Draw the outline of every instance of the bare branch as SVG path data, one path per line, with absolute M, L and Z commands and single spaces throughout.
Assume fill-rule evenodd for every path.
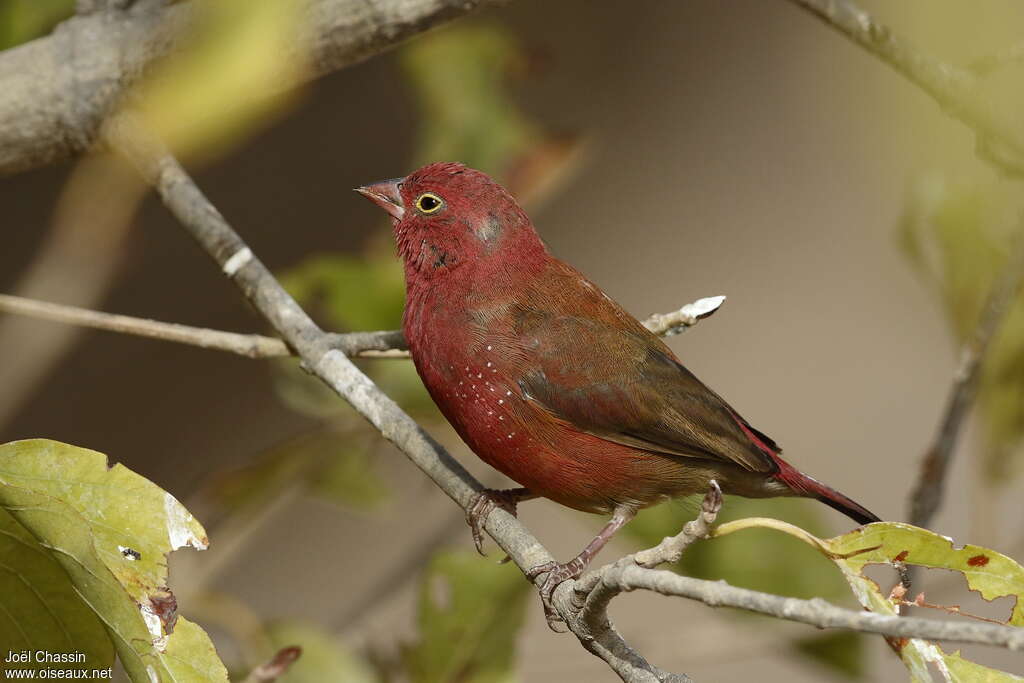
M 678 562 L 687 547 L 697 540 L 707 538 L 711 526 L 717 517 L 723 502 L 722 492 L 717 482 L 712 478 L 709 490 L 703 499 L 701 509 L 696 519 L 686 524 L 680 533 L 673 537 L 666 537 L 658 546 L 633 554 L 632 559 L 637 565 L 647 568 L 653 568 L 663 564 Z
M 82 0 L 81 13 L 63 23 L 51 35 L 0 53 L 0 160 L 0 176 L 56 162 L 88 150 L 97 139 L 102 121 L 114 111 L 129 87 L 138 80 L 151 62 L 176 50 L 181 36 L 187 33 L 194 17 L 194 3 L 135 2 L 128 11 L 114 13 L 94 10 L 102 6 L 131 4 L 121 0 Z M 284 60 L 298 60 L 308 68 L 297 71 L 303 79 L 317 78 L 390 49 L 411 36 L 482 7 L 501 5 L 503 0 L 306 0 L 303 4 L 304 22 L 292 43 L 295 50 L 280 57 Z M 298 84 L 280 81 L 269 86 L 283 90 Z
M 981 369 L 991 342 L 998 332 L 1024 282 L 1024 224 L 1022 224 L 1009 258 L 989 293 L 978 324 L 969 340 L 962 349 L 959 363 L 947 401 L 945 413 L 933 443 L 923 458 L 917 481 L 910 498 L 910 516 L 912 524 L 926 528 L 942 502 L 946 478 L 962 426 L 974 401 L 981 374 Z
M 838 628 L 891 636 L 1000 646 L 1017 651 L 1024 649 L 1024 628 L 971 621 L 957 621 L 910 617 L 889 616 L 867 611 L 857 611 L 841 608 L 821 599 L 804 600 L 763 593 L 729 585 L 721 581 L 708 581 L 680 575 L 669 571 L 645 569 L 634 564 L 616 564 L 600 569 L 600 599 L 604 600 L 607 593 L 616 594 L 639 589 L 648 590 L 669 596 L 684 597 L 712 606 L 733 607 L 811 625 L 820 628 Z
M 1007 112 L 979 94 L 974 73 L 937 59 L 916 49 L 850 0 L 788 0 L 811 13 L 889 65 L 932 97 L 942 109 L 974 130 L 977 136 L 979 154 L 1009 174 L 1018 175 L 1024 172 L 1024 136 L 1019 125 L 1019 111 Z
M 191 345 L 203 348 L 230 352 L 250 358 L 266 358 L 285 357 L 293 355 L 284 342 L 277 338 L 253 334 L 235 333 L 95 311 L 78 307 L 61 305 L 22 297 L 0 294 L 0 312 L 12 313 L 55 322 Z M 325 335 L 329 344 L 351 357 L 376 358 L 408 358 L 404 339 L 400 331 L 383 331 Z

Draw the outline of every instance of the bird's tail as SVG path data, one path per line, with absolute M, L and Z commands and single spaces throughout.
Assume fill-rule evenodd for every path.
M 881 521 L 879 517 L 845 495 L 818 481 L 804 474 L 777 456 L 775 458 L 780 470 L 775 474 L 775 478 L 789 486 L 796 494 L 816 499 L 851 518 L 860 524 L 865 524 Z

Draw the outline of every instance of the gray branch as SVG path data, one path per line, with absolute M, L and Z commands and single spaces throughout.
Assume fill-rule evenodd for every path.
M 0 176 L 57 162 L 88 150 L 97 140 L 101 124 L 116 108 L 129 87 L 137 81 L 153 61 L 174 51 L 193 20 L 193 2 L 174 3 L 113 0 L 79 0 L 79 13 L 58 26 L 50 35 L 0 53 Z M 297 71 L 306 79 L 319 77 L 387 50 L 413 35 L 481 7 L 501 5 L 501 0 L 305 0 L 303 22 L 292 53 L 282 55 L 282 59 L 300 60 L 307 68 Z M 298 84 L 281 82 L 273 85 L 281 90 Z
M 977 136 L 979 154 L 1008 174 L 1017 175 L 1024 173 L 1024 133 L 1019 125 L 1020 117 L 1018 111 L 1008 111 L 980 93 L 978 79 L 974 71 L 956 66 L 933 57 L 917 49 L 877 20 L 851 0 L 789 0 L 812 14 L 890 66 L 933 98 L 943 110 L 974 130 Z
M 10 295 L 0 294 L 0 311 L 55 322 L 191 345 L 202 348 L 229 352 L 250 358 L 273 358 L 294 355 L 281 339 L 255 334 L 236 333 L 108 313 Z M 406 344 L 401 331 L 378 331 L 327 335 L 329 345 L 352 357 L 377 358 L 407 358 Z

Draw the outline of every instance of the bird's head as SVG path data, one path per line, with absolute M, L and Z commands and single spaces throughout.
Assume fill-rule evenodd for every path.
M 505 268 L 546 254 L 546 250 L 527 216 L 508 192 L 486 174 L 459 163 L 440 162 L 427 165 L 404 177 L 361 187 L 355 190 L 382 208 L 391 216 L 399 254 L 405 265 L 407 278 L 431 279 L 470 264 L 495 266 Z

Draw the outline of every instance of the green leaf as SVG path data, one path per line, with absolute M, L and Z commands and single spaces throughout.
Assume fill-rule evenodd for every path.
M 814 661 L 834 672 L 839 672 L 852 679 L 862 679 L 866 673 L 866 667 L 864 641 L 862 634 L 851 631 L 843 631 L 812 636 L 794 641 L 793 646 L 797 653 Z
M 762 527 L 784 532 L 815 548 L 838 566 L 861 605 L 870 611 L 890 615 L 899 615 L 899 605 L 883 593 L 877 584 L 863 573 L 864 567 L 874 564 L 891 564 L 895 561 L 927 567 L 958 571 L 964 575 L 970 588 L 989 601 L 1009 595 L 1016 599 L 1008 624 L 1021 627 L 1024 618 L 1020 602 L 1024 592 L 1024 568 L 1010 558 L 991 550 L 971 545 L 956 550 L 951 540 L 927 530 L 903 523 L 887 522 L 868 524 L 842 536 L 823 540 L 793 525 L 775 519 L 747 518 L 724 524 L 713 530 L 712 537 L 718 538 L 741 530 Z M 929 667 L 933 662 L 946 681 L 957 683 L 1020 681 L 1024 679 L 962 659 L 958 653 L 948 654 L 931 642 L 918 639 L 891 640 L 915 680 L 926 683 L 934 681 Z
M 267 633 L 275 649 L 298 645 L 302 650 L 301 656 L 278 681 L 282 683 L 322 683 L 326 681 L 344 683 L 376 683 L 378 679 L 370 667 L 347 648 L 334 636 L 317 626 L 294 620 L 282 620 L 267 624 Z
M 401 66 L 413 91 L 420 110 L 420 123 L 414 167 L 440 160 L 457 160 L 484 171 L 499 180 L 516 196 L 526 201 L 549 190 L 576 165 L 579 147 L 577 136 L 548 134 L 523 113 L 511 93 L 511 77 L 527 74 L 531 60 L 522 45 L 507 29 L 498 24 L 485 22 L 459 22 L 411 41 L 399 54 Z
M 433 558 L 421 582 L 417 616 L 419 641 L 403 648 L 402 658 L 409 677 L 414 683 L 498 683 L 512 680 L 515 636 L 522 625 L 526 598 L 532 592 L 520 574 L 512 568 L 467 552 L 439 552 Z
M 114 649 L 102 623 L 79 596 L 65 571 L 49 551 L 5 510 L 0 508 L 0 597 L 0 641 L 4 646 L 0 652 L 0 659 L 5 659 L 8 651 L 40 651 L 55 653 L 81 653 L 86 659 L 72 667 L 86 669 L 105 669 L 113 665 Z M 0 670 L 29 668 L 38 670 L 52 666 L 35 662 L 8 665 L 0 661 Z
M 303 264 L 280 275 L 281 283 L 295 299 L 303 304 L 320 303 L 330 326 L 334 331 L 392 329 L 400 326 L 404 299 L 404 280 L 401 268 L 389 253 L 380 252 L 361 258 L 345 255 L 323 255 L 307 259 Z
M 176 614 L 175 600 L 167 586 L 166 553 L 186 545 L 203 550 L 207 545 L 205 531 L 175 498 L 147 480 L 118 464 L 108 470 L 106 457 L 102 453 L 41 439 L 13 442 L 0 446 L 0 506 L 37 540 L 63 568 L 77 592 L 104 624 L 124 667 L 133 681 L 170 680 L 227 681 L 227 674 L 205 632 Z
M 74 11 L 74 0 L 3 0 L 0 4 L 0 50 L 4 50 L 48 33 L 59 22 L 71 16 Z
M 297 485 L 305 491 L 337 503 L 356 508 L 371 508 L 387 498 L 389 488 L 373 467 L 372 448 L 378 437 L 367 437 L 365 430 L 324 428 L 289 440 L 265 453 L 249 465 L 220 475 L 208 486 L 212 498 L 232 512 L 245 513 L 254 507 L 263 505 Z
M 954 182 L 936 173 L 918 179 L 909 197 L 898 235 L 899 243 L 907 258 L 938 297 L 957 343 L 964 344 L 978 324 L 992 287 L 1005 266 L 1012 236 L 1019 234 L 1020 212 L 1024 206 L 1018 189 L 1010 184 Z M 992 483 L 1003 483 L 1020 464 L 1024 439 L 1024 317 L 1024 300 L 1018 298 L 1007 314 L 999 334 L 993 339 L 983 368 L 978 396 L 985 427 L 985 472 Z

